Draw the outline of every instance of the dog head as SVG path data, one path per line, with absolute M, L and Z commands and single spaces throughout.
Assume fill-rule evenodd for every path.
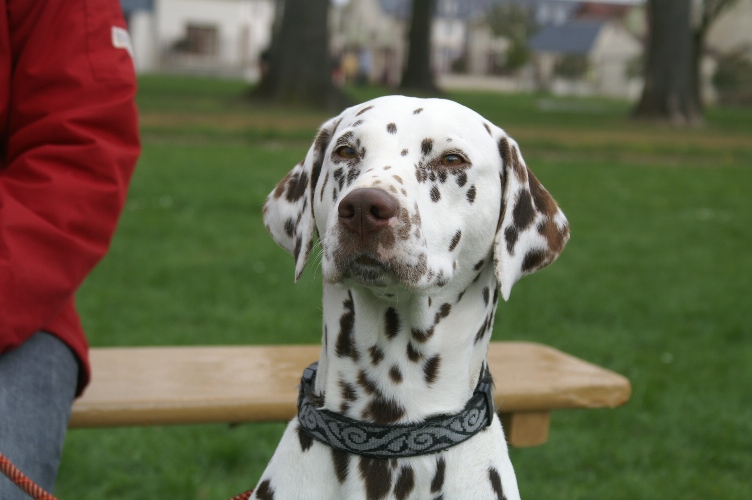
M 447 100 L 385 96 L 348 109 L 323 124 L 304 161 L 295 166 L 268 197 L 264 207 L 264 222 L 277 243 L 294 255 L 298 280 L 313 249 L 315 231 L 322 245 L 322 274 L 327 282 L 361 285 L 386 291 L 396 286 L 424 292 L 450 288 L 464 289 L 476 278 L 480 269 L 492 260 L 503 298 L 508 299 L 513 284 L 523 276 L 554 262 L 569 238 L 569 224 L 554 200 L 524 163 L 517 144 L 505 132 L 466 107 Z

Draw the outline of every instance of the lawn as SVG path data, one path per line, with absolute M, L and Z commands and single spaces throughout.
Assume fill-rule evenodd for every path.
M 511 450 L 523 499 L 748 499 L 752 460 L 752 290 L 752 110 L 710 109 L 703 128 L 686 130 L 628 121 L 629 103 L 600 99 L 565 99 L 542 95 L 502 95 L 458 92 L 448 95 L 485 115 L 517 139 L 530 168 L 559 201 L 572 225 L 572 241 L 555 265 L 516 284 L 510 302 L 500 304 L 493 340 L 531 340 L 548 344 L 628 376 L 634 388 L 628 405 L 615 409 L 554 412 L 549 443 L 541 447 Z M 245 100 L 246 85 L 236 81 L 164 77 L 143 77 L 139 98 L 144 149 L 112 249 L 78 294 L 79 309 L 93 346 L 312 343 L 320 341 L 320 273 L 313 264 L 298 284 L 293 284 L 293 260 L 270 240 L 261 221 L 261 204 L 278 180 L 303 157 L 324 114 L 255 107 Z M 223 500 L 255 485 L 284 428 L 280 424 L 212 425 L 70 431 L 56 491 L 61 500 L 190 498 Z M 356 101 L 380 94 L 382 89 L 351 89 Z

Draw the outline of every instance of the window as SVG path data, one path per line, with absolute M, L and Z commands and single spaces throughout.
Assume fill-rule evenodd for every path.
M 187 33 L 185 51 L 191 54 L 211 56 L 217 55 L 219 51 L 219 37 L 218 28 L 214 25 L 191 24 L 187 25 Z

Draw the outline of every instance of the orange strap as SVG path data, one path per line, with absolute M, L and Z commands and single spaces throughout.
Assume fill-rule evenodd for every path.
M 35 500 L 56 500 L 55 498 L 40 487 L 13 465 L 4 455 L 0 454 L 0 471 L 5 475 L 15 484 Z
M 48 493 L 40 487 L 13 465 L 13 463 L 2 454 L 0 452 L 0 471 L 6 476 L 15 484 L 31 497 L 35 500 L 58 500 Z M 250 490 L 233 497 L 229 500 L 248 500 L 254 491 Z

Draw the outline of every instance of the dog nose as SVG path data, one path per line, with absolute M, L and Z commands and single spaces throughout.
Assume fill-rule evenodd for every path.
M 350 230 L 361 235 L 375 232 L 388 225 L 390 220 L 399 214 L 399 202 L 393 197 L 383 190 L 374 188 L 360 188 L 352 191 L 339 202 L 338 209 L 339 221 Z

